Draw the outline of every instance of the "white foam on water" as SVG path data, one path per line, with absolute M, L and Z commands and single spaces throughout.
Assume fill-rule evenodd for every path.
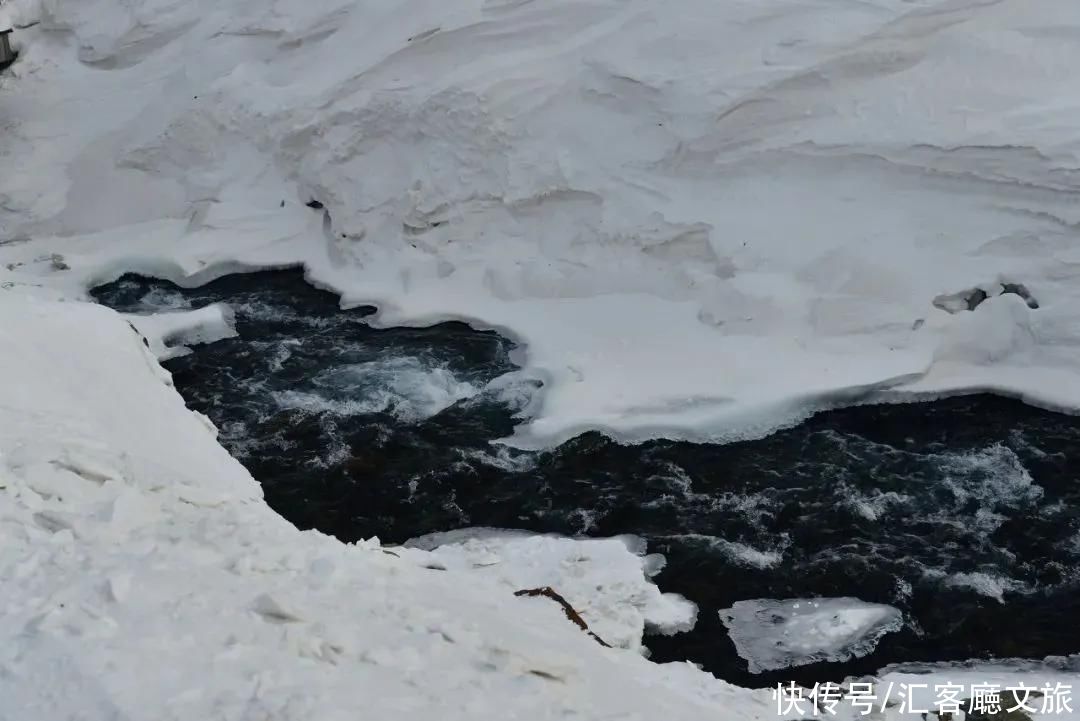
M 1041 459 L 1049 456 L 1048 453 L 1038 446 L 1036 442 L 1029 439 L 1022 430 L 1016 429 L 1010 431 L 1010 440 L 1012 444 Z
M 783 559 L 783 549 L 786 545 L 786 537 L 778 549 L 762 550 L 741 542 L 731 541 L 717 536 L 693 533 L 664 536 L 668 538 L 691 543 L 704 545 L 722 554 L 730 561 L 738 565 L 760 569 L 772 568 L 778 566 Z
M 719 612 L 740 657 L 748 661 L 748 671 L 755 673 L 825 661 L 842 661 L 872 653 L 882 635 L 900 630 L 904 621 L 899 610 L 887 605 L 868 603 L 852 598 L 819 598 L 815 599 L 760 599 L 735 602 L 732 607 Z
M 926 569 L 923 574 L 929 578 L 940 579 L 947 587 L 967 589 L 1003 604 L 1005 603 L 1004 597 L 1005 593 L 1023 593 L 1030 590 L 1027 584 L 1000 574 L 988 571 L 981 571 L 946 573 L 935 569 Z
M 158 312 L 172 310 L 187 310 L 191 308 L 191 302 L 177 289 L 158 287 L 149 291 L 140 298 L 139 305 L 144 309 L 151 312 Z
M 510 473 L 519 473 L 535 468 L 537 460 L 535 454 L 520 452 L 502 445 L 492 445 L 487 448 L 480 450 L 465 448 L 455 449 L 465 459 L 479 462 L 486 465 L 495 467 Z
M 229 301 L 237 315 L 251 321 L 261 322 L 297 324 L 311 328 L 325 328 L 333 322 L 331 319 L 307 313 L 300 312 L 286 304 L 280 304 L 253 299 L 242 301 Z
M 332 468 L 341 464 L 353 455 L 352 449 L 344 440 L 337 427 L 335 415 L 323 415 L 319 420 L 322 430 L 321 436 L 327 439 L 325 446 L 321 448 L 319 453 L 308 461 L 309 465 L 316 468 Z
M 947 453 L 942 455 L 941 466 L 947 473 L 943 483 L 953 494 L 955 507 L 960 508 L 972 501 L 978 505 L 975 516 L 976 523 L 987 532 L 995 530 L 1005 518 L 995 510 L 1002 508 L 1016 509 L 1031 506 L 1043 498 L 1044 490 L 1037 485 L 1014 451 L 1003 444 L 998 443 L 985 448 L 965 453 Z
M 485 399 L 492 399 L 512 411 L 517 418 L 527 418 L 538 409 L 541 398 L 542 381 L 522 371 L 511 371 L 498 376 L 490 381 L 482 388 L 482 392 L 475 395 L 469 402 L 479 402 Z
M 273 401 L 282 409 L 293 409 L 344 416 L 389 412 L 402 422 L 410 423 L 426 419 L 462 400 L 475 396 L 480 390 L 473 383 L 460 380 L 447 368 L 429 366 L 416 357 L 394 357 L 386 359 L 338 367 L 321 372 L 312 379 L 315 391 L 290 390 L 272 392 Z
M 267 362 L 271 370 L 275 372 L 280 371 L 284 368 L 285 364 L 292 356 L 292 349 L 298 347 L 303 343 L 298 339 L 286 339 L 281 341 L 277 341 L 269 344 L 273 346 L 268 356 Z M 253 346 L 257 348 L 261 346 L 265 347 L 268 344 L 256 341 L 250 341 Z
M 894 509 L 902 509 L 909 508 L 912 502 L 912 496 L 894 491 L 883 491 L 876 488 L 861 490 L 844 481 L 840 481 L 835 485 L 837 494 L 842 496 L 842 503 L 865 520 L 874 522 L 878 521 L 886 514 Z

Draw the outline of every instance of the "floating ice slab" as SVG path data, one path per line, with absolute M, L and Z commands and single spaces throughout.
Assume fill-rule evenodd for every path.
M 736 602 L 731 609 L 720 610 L 720 617 L 736 647 L 737 653 L 748 662 L 749 672 L 756 673 L 824 661 L 842 661 L 872 653 L 882 635 L 899 630 L 902 625 L 901 611 L 887 605 L 867 603 L 853 598 L 822 598 L 818 599 L 762 599 Z

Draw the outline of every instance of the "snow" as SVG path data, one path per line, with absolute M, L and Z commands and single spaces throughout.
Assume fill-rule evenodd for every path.
M 630 441 L 659 436 L 724 440 L 754 437 L 833 405 L 991 389 L 1054 408 L 1080 409 L 1077 299 L 1071 229 L 1079 219 L 1070 189 L 1076 178 L 1071 36 L 1080 29 L 1080 10 L 1067 0 L 980 2 L 801 0 L 723 3 L 683 0 L 674 9 L 644 0 L 536 3 L 481 0 L 402 7 L 380 0 L 255 0 L 229 5 L 142 0 L 118 6 L 105 0 L 9 1 L 4 9 L 42 22 L 18 33 L 26 52 L 1 80 L 8 115 L 0 148 L 6 164 L 0 255 L 14 288 L 48 296 L 80 297 L 87 285 L 136 269 L 190 285 L 236 269 L 302 264 L 313 283 L 340 291 L 346 304 L 373 303 L 383 325 L 462 318 L 522 340 L 527 372 L 546 381 L 543 398 L 511 441 L 525 447 L 549 446 L 590 427 Z M 954 314 L 933 304 L 938 297 L 1021 282 L 1039 302 L 1035 310 L 1009 294 Z
M 824 661 L 842 661 L 872 653 L 882 635 L 900 630 L 904 621 L 901 612 L 891 606 L 867 603 L 854 598 L 821 598 L 817 599 L 761 599 L 735 602 L 731 608 L 720 611 L 720 616 L 741 658 L 747 660 L 749 672 L 756 673 Z
M 476 573 L 493 577 L 510 591 L 547 586 L 557 590 L 601 639 L 614 646 L 639 650 L 646 627 L 655 632 L 674 633 L 690 630 L 696 621 L 697 611 L 695 604 L 676 594 L 662 594 L 648 579 L 662 568 L 663 556 L 642 556 L 643 542 L 618 538 L 577 540 L 549 535 L 540 536 L 494 529 L 465 529 L 454 532 L 433 534 L 409 541 L 406 546 L 429 549 L 447 568 L 476 569 Z
M 187 345 L 205 344 L 236 336 L 232 311 L 226 304 L 212 304 L 196 310 L 161 313 L 149 315 L 125 314 L 125 317 L 135 330 L 147 340 L 147 346 L 161 361 L 191 352 Z
M 1030 590 L 1026 583 L 997 574 L 980 571 L 973 572 L 960 572 L 949 575 L 944 578 L 945 584 L 951 587 L 968 589 L 1004 604 L 1004 593 L 1021 592 Z M 931 577 L 943 578 L 944 574 L 938 571 L 930 571 L 926 574 Z
M 783 549 L 769 550 L 761 550 L 744 543 L 729 540 L 715 536 L 699 534 L 678 534 L 671 537 L 685 543 L 702 544 L 711 550 L 722 554 L 735 564 L 750 568 L 765 569 L 777 566 L 783 560 Z
M 0 75 L 0 425 L 0 573 L 19 582 L 0 597 L 0 698 L 26 718 L 340 718 L 361 704 L 375 718 L 444 718 L 776 718 L 763 695 L 734 689 L 686 665 L 659 667 L 626 650 L 605 650 L 567 622 L 555 604 L 506 593 L 522 576 L 466 567 L 471 549 L 442 550 L 462 565 L 440 573 L 370 542 L 353 547 L 292 528 L 263 505 L 258 486 L 171 389 L 155 358 L 231 332 L 222 309 L 149 319 L 140 327 L 150 349 L 118 314 L 81 303 L 88 288 L 133 270 L 192 286 L 229 272 L 302 265 L 311 283 L 340 292 L 344 305 L 375 304 L 374 324 L 423 324 L 451 317 L 501 331 L 521 343 L 522 378 L 545 382 L 510 443 L 541 448 L 591 428 L 628 441 L 660 436 L 724 441 L 759 436 L 830 406 L 990 390 L 1068 412 L 1080 410 L 1080 315 L 1075 68 L 1080 6 L 1071 0 L 737 0 L 381 1 L 377 0 L 8 0 L 0 4 L 0 25 L 14 24 L 19 60 Z M 593 611 L 634 647 L 628 619 L 674 627 L 685 620 L 687 607 L 622 608 L 645 585 L 639 557 L 617 554 L 622 590 L 577 601 L 621 607 Z M 567 547 L 549 539 L 486 548 L 522 564 L 535 552 L 536 583 L 566 579 Z M 971 311 L 935 306 L 934 299 L 1015 282 L 1029 289 L 1038 309 L 1011 295 L 990 297 Z M 433 405 L 467 391 L 446 378 Z M 751 565 L 772 560 L 735 548 Z

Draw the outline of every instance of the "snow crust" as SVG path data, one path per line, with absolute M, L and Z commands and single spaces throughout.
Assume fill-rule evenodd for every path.
M 762 599 L 737 602 L 730 608 L 719 612 L 740 657 L 748 661 L 748 671 L 755 673 L 824 661 L 842 661 L 866 655 L 874 650 L 881 636 L 901 629 L 903 622 L 901 611 L 888 605 L 867 603 L 853 598 L 818 598 L 814 599 Z
M 557 590 L 583 618 L 593 632 L 612 646 L 641 650 L 642 635 L 646 629 L 662 633 L 674 633 L 691 630 L 697 618 L 697 605 L 675 593 L 662 594 L 648 579 L 663 567 L 663 556 L 640 554 L 644 544 L 638 539 L 613 538 L 576 540 L 563 537 L 490 529 L 464 529 L 454 532 L 433 534 L 411 540 L 406 546 L 428 549 L 449 568 L 476 569 L 476 573 L 495 578 L 510 591 L 547 586 Z
M 1058 409 L 1080 409 L 1074 194 L 1077 151 L 1072 67 L 1080 10 L 1071 0 L 977 2 L 973 0 L 770 0 L 762 2 L 567 0 L 545 3 L 475 0 L 397 4 L 379 0 L 247 0 L 240 3 L 83 0 L 8 0 L 4 12 L 41 23 L 17 33 L 26 50 L 0 81 L 5 100 L 0 256 L 13 289 L 77 298 L 89 284 L 135 269 L 191 284 L 237 269 L 303 264 L 312 282 L 342 292 L 345 304 L 374 303 L 381 324 L 421 324 L 452 317 L 505 331 L 524 342 L 526 370 L 546 383 L 542 401 L 512 441 L 522 446 L 548 446 L 589 427 L 629 440 L 666 436 L 727 440 L 757 436 L 830 405 L 991 389 Z M 1013 283 L 1029 289 L 1037 310 L 1008 294 L 955 314 L 933 305 L 937 297 Z
M 190 352 L 188 345 L 204 344 L 236 336 L 233 312 L 227 305 L 216 303 L 194 310 L 144 315 L 124 314 L 128 321 L 136 331 L 146 339 L 146 344 L 160 361 Z

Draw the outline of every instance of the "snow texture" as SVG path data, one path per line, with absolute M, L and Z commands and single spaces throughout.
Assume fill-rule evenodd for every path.
M 204 344 L 236 336 L 232 310 L 225 304 L 212 304 L 197 310 L 141 315 L 130 314 L 125 316 L 136 332 L 146 339 L 146 344 L 160 361 L 191 352 L 187 345 Z
M 748 671 L 756 673 L 824 661 L 842 661 L 872 653 L 882 635 L 900 630 L 903 624 L 902 613 L 891 606 L 867 603 L 854 598 L 821 598 L 817 599 L 752 600 L 737 602 L 730 608 L 719 612 L 740 657 L 748 661 Z
M 495 578 L 510 591 L 547 586 L 557 590 L 583 618 L 594 633 L 613 646 L 640 650 L 642 637 L 647 625 L 652 632 L 673 633 L 690 630 L 697 618 L 697 605 L 676 594 L 663 594 L 647 579 L 662 567 L 663 557 L 638 555 L 644 544 L 640 540 L 623 538 L 576 540 L 554 536 L 541 536 L 494 529 L 467 529 L 456 532 L 434 534 L 409 541 L 408 546 L 433 549 L 433 553 L 447 568 L 476 569 L 477 573 Z
M 293 528 L 265 507 L 257 483 L 217 444 L 208 422 L 185 409 L 155 358 L 230 332 L 222 311 L 147 320 L 136 332 L 119 314 L 82 303 L 89 287 L 134 270 L 192 286 L 229 272 L 302 265 L 311 283 L 340 292 L 345 305 L 374 304 L 376 324 L 426 324 L 451 317 L 501 331 L 522 343 L 523 374 L 546 385 L 511 442 L 546 447 L 591 427 L 628 441 L 657 436 L 728 440 L 757 436 L 829 406 L 991 389 L 1056 409 L 1080 410 L 1080 275 L 1075 73 L 1080 7 L 1074 0 L 677 0 L 413 0 L 5 0 L 0 25 L 12 25 L 19 59 L 0 75 L 0 384 L 0 718 L 7 719 L 337 719 L 365 715 L 392 719 L 634 719 L 777 718 L 766 694 L 735 689 L 685 664 L 655 667 L 635 652 L 603 648 L 568 622 L 553 602 L 508 594 L 524 572 L 429 568 L 441 553 L 391 555 L 374 540 L 354 546 Z M 943 297 L 1022 285 L 1038 303 L 994 291 L 969 311 Z M 624 591 L 607 596 L 621 603 L 642 588 L 640 559 L 626 551 Z M 686 608 L 667 617 L 637 608 L 646 623 L 681 624 Z M 534 567 L 544 580 L 569 557 L 559 553 Z M 627 621 L 622 607 L 594 614 Z
M 344 304 L 375 303 L 380 324 L 423 324 L 450 317 L 505 331 L 524 343 L 526 370 L 546 382 L 542 401 L 512 440 L 521 446 L 546 446 L 593 427 L 627 440 L 664 436 L 727 440 L 757 436 L 828 406 L 991 389 L 1054 408 L 1080 409 L 1080 288 L 1076 280 L 1077 176 L 1072 41 L 1080 30 L 1080 7 L 1070 0 L 873 0 L 776 0 L 745 2 L 618 0 L 503 1 L 257 0 L 229 3 L 158 0 L 8 0 L 4 13 L 38 25 L 16 32 L 25 51 L 2 79 L 0 257 L 13 290 L 78 298 L 88 285 L 136 269 L 190 285 L 233 270 L 302 264 L 313 283 L 342 292 Z M 934 301 L 973 289 L 992 295 L 969 312 L 950 312 Z M 994 295 L 1019 286 L 1039 301 L 1031 308 L 1019 294 Z

